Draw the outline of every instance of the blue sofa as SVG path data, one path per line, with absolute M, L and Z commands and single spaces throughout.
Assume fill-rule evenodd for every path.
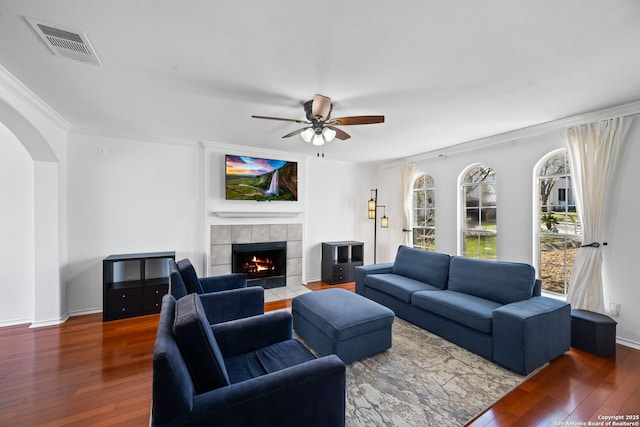
M 422 251 L 400 245 L 394 262 L 356 267 L 356 292 L 388 307 L 398 316 L 519 374 L 526 375 L 570 349 L 571 335 L 571 309 L 566 302 L 541 296 L 541 282 L 535 278 L 535 269 L 529 264 L 489 261 Z
M 168 293 L 163 298 L 153 355 L 153 378 L 151 420 L 151 427 L 170 426 L 340 426 L 345 426 L 346 375 L 344 363 L 335 354 L 317 359 L 297 340 L 292 339 L 292 321 L 290 312 L 281 311 L 210 325 L 198 294 L 192 293 L 177 301 Z

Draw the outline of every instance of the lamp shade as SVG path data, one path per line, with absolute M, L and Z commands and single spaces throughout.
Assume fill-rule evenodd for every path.
M 336 131 L 330 128 L 326 127 L 325 127 L 322 132 L 324 138 L 326 142 L 330 142 L 331 141 L 335 138 L 336 134 Z
M 302 138 L 305 142 L 311 142 L 311 141 L 315 134 L 313 128 L 310 127 L 306 129 L 300 134 Z
M 381 228 L 388 228 L 388 217 L 387 217 L 383 215 L 381 219 Z
M 325 141 L 322 134 L 315 134 L 312 141 L 313 145 L 318 146 L 322 146 L 325 142 Z
M 376 211 L 377 209 L 376 204 L 376 200 L 372 198 L 368 202 L 368 219 L 375 219 L 376 217 Z

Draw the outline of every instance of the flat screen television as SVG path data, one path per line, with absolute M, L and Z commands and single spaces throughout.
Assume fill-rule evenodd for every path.
M 225 155 L 225 200 L 286 201 L 298 201 L 298 187 L 297 162 L 259 158 L 246 156 Z

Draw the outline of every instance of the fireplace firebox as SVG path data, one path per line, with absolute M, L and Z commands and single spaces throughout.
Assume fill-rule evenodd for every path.
M 280 242 L 265 242 L 259 243 L 237 244 L 232 244 L 232 273 L 245 273 L 247 276 L 247 286 L 261 286 L 266 289 L 286 286 L 286 241 Z

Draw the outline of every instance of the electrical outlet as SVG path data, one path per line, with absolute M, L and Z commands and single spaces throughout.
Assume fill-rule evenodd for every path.
M 106 157 L 107 155 L 107 148 L 104 146 L 99 146 L 98 149 L 98 157 Z
M 619 313 L 620 308 L 620 304 L 618 303 L 613 302 L 609 302 L 609 311 L 608 309 L 609 314 L 614 315 L 612 316 L 617 316 Z

